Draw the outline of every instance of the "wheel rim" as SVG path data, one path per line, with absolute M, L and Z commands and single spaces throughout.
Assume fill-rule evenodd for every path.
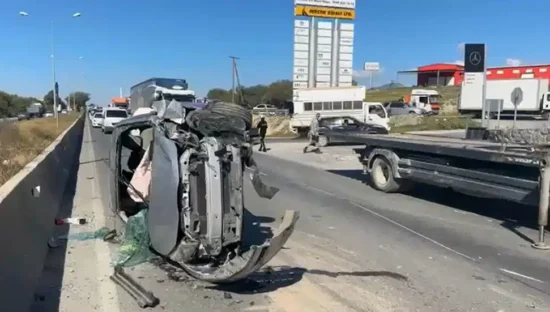
M 326 137 L 322 136 L 319 138 L 319 142 L 321 146 L 326 146 L 328 142 L 328 139 Z
M 387 184 L 389 179 L 390 172 L 389 167 L 386 163 L 382 162 L 379 162 L 377 166 L 373 169 L 373 177 L 376 183 L 379 185 L 383 186 Z

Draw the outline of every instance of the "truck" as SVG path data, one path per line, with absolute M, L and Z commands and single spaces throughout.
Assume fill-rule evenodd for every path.
M 471 140 L 459 138 L 406 134 L 367 134 L 360 132 L 348 132 L 332 130 L 326 133 L 342 142 L 360 144 L 361 148 L 353 148 L 359 157 L 360 162 L 372 188 L 385 193 L 405 192 L 413 183 L 423 183 L 445 188 L 451 188 L 458 192 L 485 198 L 497 198 L 529 205 L 538 205 L 540 231 L 543 235 L 548 212 L 550 185 L 550 149 L 533 145 L 507 143 L 485 140 Z
M 511 79 L 509 80 L 486 80 L 485 100 L 502 100 L 502 109 L 499 115 L 508 116 L 513 115 L 515 108 L 511 95 L 515 88 L 521 89 L 522 93 L 522 99 L 517 108 L 517 116 L 541 116 L 545 119 L 550 118 L 550 104 L 549 79 Z M 472 114 L 481 118 L 482 111 L 482 107 L 480 99 L 480 92 L 482 92 L 482 85 L 478 88 L 464 87 L 463 81 L 458 106 L 458 110 L 460 114 Z M 498 112 L 492 110 L 491 115 L 496 115 Z
M 42 103 L 40 103 L 36 102 L 28 106 L 26 110 L 27 114 L 27 118 L 40 118 L 44 116 L 45 110 L 45 109 Z
M 150 78 L 131 87 L 130 104 L 130 113 L 133 114 L 140 108 L 151 108 L 152 102 L 164 99 L 169 101 L 173 100 L 181 102 L 195 102 L 195 92 L 188 89 L 188 84 L 185 79 L 169 78 Z
M 412 89 L 410 94 L 406 94 L 403 98 L 404 102 L 408 103 L 413 106 L 421 109 L 427 112 L 431 112 L 438 113 L 440 109 L 440 101 L 441 97 L 437 90 L 429 89 Z
M 297 133 L 302 133 L 307 132 L 312 118 L 318 113 L 323 117 L 342 117 L 347 116 L 355 118 L 366 123 L 375 123 L 389 127 L 387 124 L 387 115 L 381 103 L 375 102 L 368 103 L 364 102 L 366 88 L 363 86 L 354 86 L 352 87 L 336 87 L 295 89 L 293 93 L 292 110 L 290 125 L 292 132 Z M 374 114 L 369 114 L 369 112 L 375 110 L 382 111 L 385 113 L 378 117 Z
M 128 110 L 129 108 L 129 99 L 126 97 L 112 97 L 111 101 L 111 105 L 108 106 L 111 107 L 123 109 Z

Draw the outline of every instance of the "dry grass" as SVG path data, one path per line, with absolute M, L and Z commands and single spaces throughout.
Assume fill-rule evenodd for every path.
M 390 121 L 391 129 L 391 133 L 402 133 L 414 131 L 423 131 L 444 130 L 448 130 L 465 129 L 469 127 L 473 127 L 480 126 L 479 122 L 472 120 L 472 118 L 468 117 L 454 115 L 442 115 L 444 116 L 439 116 L 419 117 L 415 124 L 411 123 L 393 124 Z
M 379 102 L 396 101 L 407 94 L 411 94 L 410 93 L 412 89 L 433 89 L 438 91 L 441 96 L 442 104 L 446 105 L 446 102 L 453 103 L 456 105 L 460 90 L 460 86 L 446 86 L 442 87 L 417 87 L 413 88 L 411 87 L 395 88 L 391 89 L 369 90 L 366 92 L 365 101 L 370 102 Z
M 81 115 L 76 114 L 60 115 L 59 120 L 59 128 L 56 127 L 56 120 L 53 118 L 45 118 L 35 119 L 14 123 L 4 123 L 0 124 L 0 185 L 2 185 L 10 178 L 18 172 L 38 155 Z

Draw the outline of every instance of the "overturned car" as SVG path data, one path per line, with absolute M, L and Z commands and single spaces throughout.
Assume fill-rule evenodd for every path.
M 272 238 L 259 245 L 246 246 L 243 239 L 244 193 L 243 177 L 247 166 L 252 172 L 250 176 L 253 187 L 260 197 L 271 200 L 279 190 L 263 183 L 253 158 L 249 135 L 252 117 L 249 110 L 236 104 L 222 102 L 205 104 L 162 100 L 155 103 L 156 110 L 126 119 L 116 125 L 113 132 L 109 163 L 112 174 L 110 181 L 111 205 L 115 213 L 123 220 L 147 209 L 147 229 L 150 239 L 150 248 L 156 253 L 178 264 L 189 274 L 198 279 L 216 283 L 227 283 L 241 279 L 258 270 L 278 253 L 292 233 L 299 216 L 296 211 L 286 211 L 282 222 Z

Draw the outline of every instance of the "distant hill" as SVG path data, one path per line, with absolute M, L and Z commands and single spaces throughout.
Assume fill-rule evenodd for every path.
M 403 84 L 394 82 L 390 82 L 390 83 L 385 84 L 375 88 L 373 89 L 388 89 L 401 88 L 406 87 Z

